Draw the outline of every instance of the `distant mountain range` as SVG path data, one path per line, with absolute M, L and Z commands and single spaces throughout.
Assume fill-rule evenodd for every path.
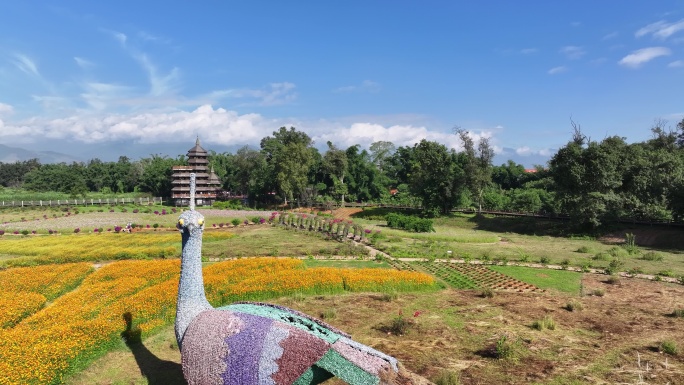
M 7 163 L 13 163 L 17 161 L 24 161 L 37 158 L 41 164 L 59 163 L 86 162 L 97 157 L 103 161 L 117 161 L 120 156 L 128 156 L 132 161 L 155 154 L 164 155 L 175 158 L 179 155 L 184 155 L 195 143 L 185 144 L 174 143 L 142 144 L 128 142 L 91 144 L 87 145 L 64 142 L 53 142 L 51 148 L 59 148 L 69 154 L 46 150 L 27 150 L 22 148 L 6 146 L 0 143 L 0 162 Z M 513 148 L 503 148 L 503 153 L 495 155 L 492 164 L 498 166 L 506 163 L 509 159 L 518 164 L 522 164 L 526 168 L 532 168 L 536 165 L 546 166 L 550 157 L 537 154 L 519 155 Z M 205 145 L 205 150 L 213 150 L 219 153 L 225 152 L 234 153 L 238 150 L 239 146 L 217 146 Z
M 82 159 L 69 155 L 52 151 L 32 151 L 20 148 L 7 146 L 0 143 L 0 162 L 7 163 L 13 163 L 19 161 L 24 161 L 37 158 L 41 164 L 52 163 L 59 163 L 63 162 L 67 163 L 78 162 L 82 161 Z

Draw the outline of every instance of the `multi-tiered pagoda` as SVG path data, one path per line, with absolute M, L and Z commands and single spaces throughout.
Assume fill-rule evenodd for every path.
M 199 137 L 197 138 L 195 146 L 187 152 L 188 166 L 173 166 L 172 197 L 176 206 L 188 206 L 190 198 L 190 173 L 196 173 L 196 192 L 195 197 L 197 206 L 210 205 L 216 200 L 217 191 L 221 186 L 221 182 L 213 169 L 208 170 L 208 153 L 200 145 Z

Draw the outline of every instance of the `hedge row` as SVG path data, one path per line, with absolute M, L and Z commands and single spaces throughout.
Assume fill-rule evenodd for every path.
M 394 213 L 388 213 L 385 217 L 387 224 L 390 228 L 394 228 L 401 229 L 414 232 L 434 232 L 433 224 L 432 220 L 428 219 Z

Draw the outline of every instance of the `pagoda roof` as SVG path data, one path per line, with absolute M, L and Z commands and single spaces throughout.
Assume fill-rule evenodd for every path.
M 199 137 L 197 137 L 195 146 L 189 150 L 188 151 L 188 156 L 205 156 L 209 153 L 206 150 L 201 147 Z

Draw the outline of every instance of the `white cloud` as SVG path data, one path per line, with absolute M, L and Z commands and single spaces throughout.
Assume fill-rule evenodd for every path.
M 558 66 L 553 68 L 552 67 L 549 71 L 548 69 L 548 74 L 553 75 L 565 72 L 569 69 L 565 66 Z
M 120 140 L 134 140 L 141 143 L 193 141 L 196 134 L 201 134 L 203 141 L 225 145 L 240 143 L 257 143 L 260 139 L 273 131 L 274 122 L 265 120 L 258 114 L 240 114 L 220 108 L 215 109 L 209 105 L 203 105 L 192 111 L 152 112 L 138 114 L 120 115 L 108 114 L 74 115 L 57 119 L 46 119 L 34 118 L 15 124 L 9 124 L 10 129 L 0 131 L 0 138 L 31 137 L 37 140 L 46 138 L 53 139 L 66 139 L 86 143 L 91 143 Z
M 94 65 L 94 63 L 86 59 L 79 57 L 74 57 L 74 59 L 77 65 L 83 69 L 87 69 L 93 67 Z
M 342 126 L 328 127 L 321 132 L 313 134 L 312 138 L 318 143 L 325 143 L 329 141 L 342 148 L 358 144 L 366 148 L 372 143 L 378 141 L 389 141 L 398 146 L 412 146 L 424 139 L 444 144 L 447 148 L 451 148 L 462 151 L 462 143 L 456 134 L 430 130 L 424 126 L 402 125 L 384 125 L 367 122 L 358 122 L 346 127 Z M 469 130 L 468 134 L 477 145 L 482 137 L 493 138 L 493 132 L 488 130 L 482 130 L 476 133 Z M 496 153 L 502 152 L 500 148 L 490 144 L 494 147 Z
M 33 76 L 40 77 L 40 74 L 36 65 L 30 58 L 25 55 L 17 53 L 13 55 L 15 59 L 13 63 L 19 69 L 23 72 L 29 75 Z
M 522 54 L 533 54 L 538 52 L 540 51 L 536 48 L 525 48 L 518 51 Z
M 582 47 L 574 46 L 564 46 L 558 51 L 563 54 L 569 59 L 574 60 L 579 59 L 586 54 L 586 52 Z
M 668 38 L 674 34 L 684 29 L 684 19 L 674 23 L 669 23 L 663 20 L 650 24 L 644 27 L 639 29 L 635 34 L 636 37 L 641 37 L 649 34 L 659 39 L 664 40 Z
M 372 93 L 380 91 L 380 84 L 376 82 L 369 80 L 364 80 L 360 85 L 343 86 L 332 91 L 338 93 L 361 92 L 372 92 Z
M 622 58 L 618 63 L 619 64 L 627 67 L 634 68 L 638 68 L 643 64 L 661 56 L 668 56 L 671 54 L 671 50 L 666 47 L 648 47 L 650 48 L 645 48 L 634 51 L 630 54 Z
M 297 85 L 287 82 L 281 82 L 277 83 L 272 83 L 267 86 L 260 89 L 227 89 L 214 91 L 202 97 L 211 101 L 221 100 L 228 98 L 252 100 L 256 100 L 256 102 L 252 101 L 247 101 L 242 105 L 258 105 L 265 106 L 280 105 L 288 103 L 296 99 L 297 95 L 294 91 Z
M 0 115 L 9 115 L 13 113 L 13 108 L 11 105 L 2 103 L 0 101 Z
M 527 157 L 530 156 L 540 156 L 547 157 L 553 155 L 555 152 L 551 149 L 546 148 L 542 149 L 533 149 L 527 146 L 523 146 L 515 149 L 515 153 L 519 156 Z
M 684 60 L 679 60 L 669 63 L 668 66 L 670 68 L 677 68 L 684 67 Z

